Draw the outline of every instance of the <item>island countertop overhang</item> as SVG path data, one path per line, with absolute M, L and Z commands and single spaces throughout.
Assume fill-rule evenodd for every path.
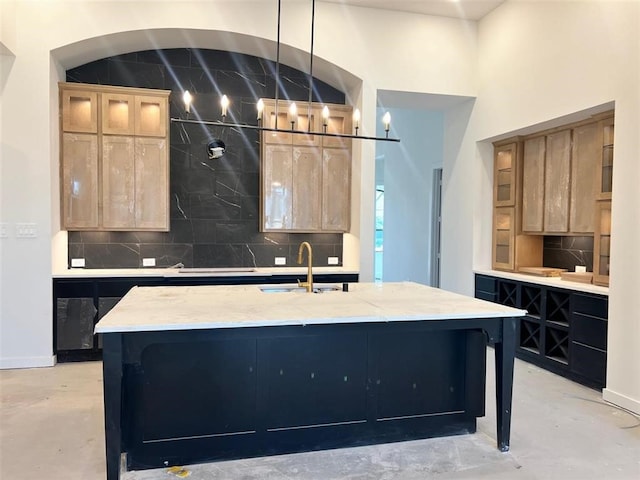
M 313 294 L 294 292 L 266 293 L 257 285 L 216 286 L 144 287 L 135 287 L 96 325 L 95 333 L 113 333 L 251 327 L 309 325 L 340 323 L 380 322 L 518 317 L 525 315 L 526 311 L 496 304 L 411 282 L 390 282 L 386 283 L 350 283 L 348 292 L 337 291 Z

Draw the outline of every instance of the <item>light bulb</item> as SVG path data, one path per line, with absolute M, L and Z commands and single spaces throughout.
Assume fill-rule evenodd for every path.
M 383 123 L 385 127 L 385 131 L 387 131 L 388 132 L 390 128 L 391 118 L 390 113 L 388 112 L 386 112 L 383 117 Z
M 185 111 L 186 113 L 190 113 L 190 109 L 192 101 L 192 96 L 188 90 L 186 90 L 183 95 L 183 99 L 185 106 Z
M 297 111 L 297 107 L 295 103 L 296 102 L 292 102 L 289 108 L 289 121 L 292 125 L 293 126 L 297 120 L 297 115 L 298 117 Z
M 263 117 L 264 103 L 262 99 L 259 99 L 256 105 L 257 109 L 257 120 L 262 120 Z
M 223 95 L 220 102 L 222 111 L 222 117 L 225 117 L 227 114 L 227 110 L 230 102 L 229 101 L 228 97 L 225 95 Z
M 322 111 L 323 125 L 326 126 L 327 126 L 330 115 L 330 114 L 329 110 L 327 106 L 324 106 Z
M 361 114 L 360 115 L 360 110 L 356 108 L 353 113 L 353 123 L 355 128 L 359 128 L 360 124 Z

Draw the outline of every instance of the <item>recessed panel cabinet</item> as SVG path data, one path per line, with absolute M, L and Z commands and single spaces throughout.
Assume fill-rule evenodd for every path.
M 544 232 L 559 233 L 568 232 L 569 222 L 569 202 L 570 198 L 569 191 L 571 167 L 571 130 L 565 130 L 547 136 L 546 147 L 547 151 L 545 161 L 545 185 L 544 208 Z
M 69 83 L 60 83 L 60 102 L 62 122 L 61 143 L 61 190 L 62 228 L 69 230 L 142 230 L 165 231 L 169 230 L 168 122 L 168 91 L 151 90 Z
M 345 232 L 350 228 L 351 139 L 339 137 L 325 137 L 306 133 L 311 122 L 311 132 L 323 132 L 325 125 L 327 133 L 351 133 L 351 108 L 343 105 L 329 105 L 330 114 L 328 119 L 322 119 L 322 105 L 312 104 L 310 109 L 306 103 L 300 104 L 295 122 L 291 126 L 291 118 L 288 112 L 289 102 L 279 101 L 277 115 L 278 121 L 277 128 L 289 131 L 279 132 L 262 131 L 261 147 L 261 231 L 324 232 Z M 263 119 L 265 126 L 275 128 L 276 110 L 274 100 L 265 100 Z
M 544 191 L 546 138 L 543 136 L 526 140 L 524 144 L 523 167 L 522 230 L 526 232 L 538 233 L 543 231 L 544 225 Z
M 63 223 L 70 229 L 81 229 L 95 227 L 98 223 L 98 149 L 97 136 L 92 134 L 63 133 L 62 138 L 62 150 L 65 156 L 65 160 L 62 164 L 62 180 L 65 190 L 61 201 Z

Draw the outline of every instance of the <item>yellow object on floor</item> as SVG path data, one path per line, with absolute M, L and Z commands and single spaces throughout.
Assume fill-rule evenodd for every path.
M 174 466 L 174 467 L 169 468 L 167 472 L 172 474 L 179 478 L 185 478 L 191 475 L 191 471 L 188 470 L 183 467 L 178 466 Z

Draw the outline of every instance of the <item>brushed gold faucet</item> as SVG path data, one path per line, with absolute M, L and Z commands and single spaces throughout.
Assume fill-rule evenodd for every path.
M 313 293 L 313 285 L 312 262 L 312 248 L 309 242 L 305 242 L 307 241 L 301 243 L 299 247 L 298 254 L 297 263 L 302 265 L 302 256 L 304 248 L 306 247 L 308 251 L 307 260 L 308 264 L 307 282 L 301 282 L 298 279 L 298 285 L 302 287 L 306 287 L 306 291 L 309 293 Z

